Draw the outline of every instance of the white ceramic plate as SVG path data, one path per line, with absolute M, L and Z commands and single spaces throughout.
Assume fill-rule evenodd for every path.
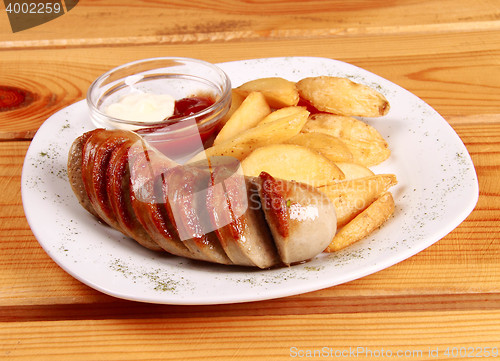
M 67 152 L 73 140 L 85 131 L 92 129 L 85 101 L 80 101 L 53 115 L 40 127 L 27 153 L 22 174 L 22 195 L 25 213 L 34 235 L 44 249 L 57 264 L 80 281 L 107 294 L 126 299 L 155 303 L 176 304 L 207 304 L 230 303 L 270 299 L 308 292 L 344 283 L 373 273 L 395 264 L 415 254 L 439 240 L 461 223 L 473 209 L 478 199 L 478 185 L 474 166 L 466 149 L 458 136 L 443 118 L 422 100 L 387 80 L 352 65 L 330 59 L 302 57 L 256 59 L 218 64 L 227 72 L 235 86 L 257 77 L 278 76 L 294 81 L 305 77 L 323 75 L 343 76 L 378 89 L 387 97 L 392 108 L 386 117 L 364 120 L 379 130 L 388 142 L 392 152 L 391 158 L 373 169 L 376 173 L 396 173 L 399 183 L 392 191 L 397 205 L 395 215 L 380 229 L 362 241 L 335 254 L 322 254 L 309 262 L 287 268 L 263 270 L 207 264 L 152 252 L 98 222 L 79 205 L 68 183 L 66 170 Z

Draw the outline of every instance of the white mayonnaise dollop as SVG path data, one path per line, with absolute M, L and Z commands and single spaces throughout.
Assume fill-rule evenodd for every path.
M 105 110 L 106 114 L 112 117 L 128 121 L 143 122 L 160 122 L 173 115 L 175 106 L 175 100 L 171 95 L 165 94 L 158 94 L 139 92 L 134 92 L 124 96 L 117 102 L 109 105 Z

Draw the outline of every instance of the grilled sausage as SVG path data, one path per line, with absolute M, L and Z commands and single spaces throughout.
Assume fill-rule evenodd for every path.
M 88 211 L 109 225 L 154 251 L 165 251 L 174 255 L 208 262 L 265 268 L 283 264 L 287 265 L 313 258 L 327 247 L 336 232 L 336 219 L 334 206 L 321 192 L 304 184 L 277 179 L 264 172 L 258 177 L 243 177 L 238 162 L 227 157 L 186 165 L 178 165 L 148 145 L 136 133 L 120 130 L 95 129 L 77 138 L 70 149 L 68 161 L 68 175 L 71 186 L 80 204 Z

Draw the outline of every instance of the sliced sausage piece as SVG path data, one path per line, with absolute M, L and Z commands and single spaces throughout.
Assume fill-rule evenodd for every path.
M 139 221 L 149 234 L 152 239 L 166 251 L 171 254 L 182 257 L 193 258 L 192 254 L 182 241 L 178 237 L 177 233 L 170 221 L 165 208 L 165 199 L 162 189 L 162 174 L 167 170 L 176 165 L 166 159 L 150 149 L 145 148 L 145 144 L 137 143 L 130 149 L 129 160 L 131 175 L 130 190 L 132 206 Z
M 209 185 L 210 175 L 207 170 L 202 170 L 185 165 L 172 168 L 163 173 L 163 193 L 165 196 L 167 213 L 171 222 L 174 226 L 180 238 L 196 259 L 217 263 L 228 264 L 232 263 L 224 251 L 217 237 L 207 225 L 205 211 L 206 213 L 206 193 Z
M 107 190 L 107 179 L 106 174 L 112 152 L 117 146 L 126 142 L 129 138 L 129 133 L 122 131 L 96 131 L 91 134 L 83 145 L 82 176 L 83 182 L 90 201 L 94 209 L 100 218 L 115 229 L 122 230 L 115 216 L 108 197 Z
M 213 167 L 212 179 L 212 185 L 207 198 L 207 204 L 216 232 L 227 255 L 235 264 L 249 266 L 256 266 L 260 268 L 268 268 L 280 263 L 273 239 L 264 217 L 260 204 L 260 200 L 257 191 L 257 185 L 253 180 L 238 173 L 237 168 L 224 165 L 220 167 Z
M 255 267 L 255 264 L 239 244 L 240 237 L 237 226 L 236 219 L 230 205 L 223 181 L 220 181 L 217 176 L 220 172 L 215 169 L 211 177 L 212 182 L 207 194 L 207 209 L 211 210 L 210 217 L 215 229 L 215 232 L 224 250 L 233 263 L 238 265 Z
M 68 173 L 68 178 L 72 189 L 82 207 L 99 219 L 98 213 L 94 209 L 91 203 L 82 178 L 83 146 L 92 133 L 92 131 L 83 134 L 74 141 L 71 146 L 68 155 L 67 169 Z
M 323 251 L 330 243 L 336 233 L 336 217 L 334 205 L 325 195 L 314 188 L 304 184 L 276 179 L 263 171 L 259 176 L 259 192 L 267 222 L 274 237 L 275 243 L 283 263 L 290 264 L 310 259 Z
M 141 245 L 149 249 L 157 251 L 164 250 L 151 237 L 139 221 L 135 214 L 132 203 L 130 188 L 130 175 L 129 162 L 130 150 L 135 142 L 140 141 L 138 137 L 135 139 L 131 139 L 116 147 L 112 153 L 109 162 L 106 175 L 107 181 L 107 192 L 110 203 L 116 219 L 123 233 L 137 241 Z

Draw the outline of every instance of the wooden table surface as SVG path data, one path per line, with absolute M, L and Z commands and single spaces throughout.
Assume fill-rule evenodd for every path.
M 307 1 L 287 0 L 277 1 L 201 0 L 192 2 L 159 0 L 113 0 L 109 1 L 83 0 L 69 12 L 53 21 L 13 34 L 4 9 L 0 4 L 0 265 L 0 360 L 194 360 L 385 359 L 425 360 L 470 359 L 459 348 L 485 358 L 488 348 L 500 347 L 500 35 L 500 0 Z M 358 280 L 316 292 L 274 300 L 234 305 L 192 306 L 151 305 L 115 299 L 83 285 L 59 268 L 40 247 L 24 216 L 20 192 L 22 164 L 31 139 L 40 125 L 54 112 L 84 98 L 89 85 L 100 73 L 127 61 L 156 56 L 184 56 L 215 62 L 274 56 L 315 56 L 337 59 L 365 68 L 413 92 L 441 113 L 465 143 L 474 163 L 479 180 L 480 196 L 476 208 L 460 226 L 426 250 L 394 266 Z M 24 94 L 24 101 L 16 106 L 12 93 Z M 359 347 L 364 347 L 365 353 L 352 353 Z M 315 358 L 307 353 L 322 350 Z

